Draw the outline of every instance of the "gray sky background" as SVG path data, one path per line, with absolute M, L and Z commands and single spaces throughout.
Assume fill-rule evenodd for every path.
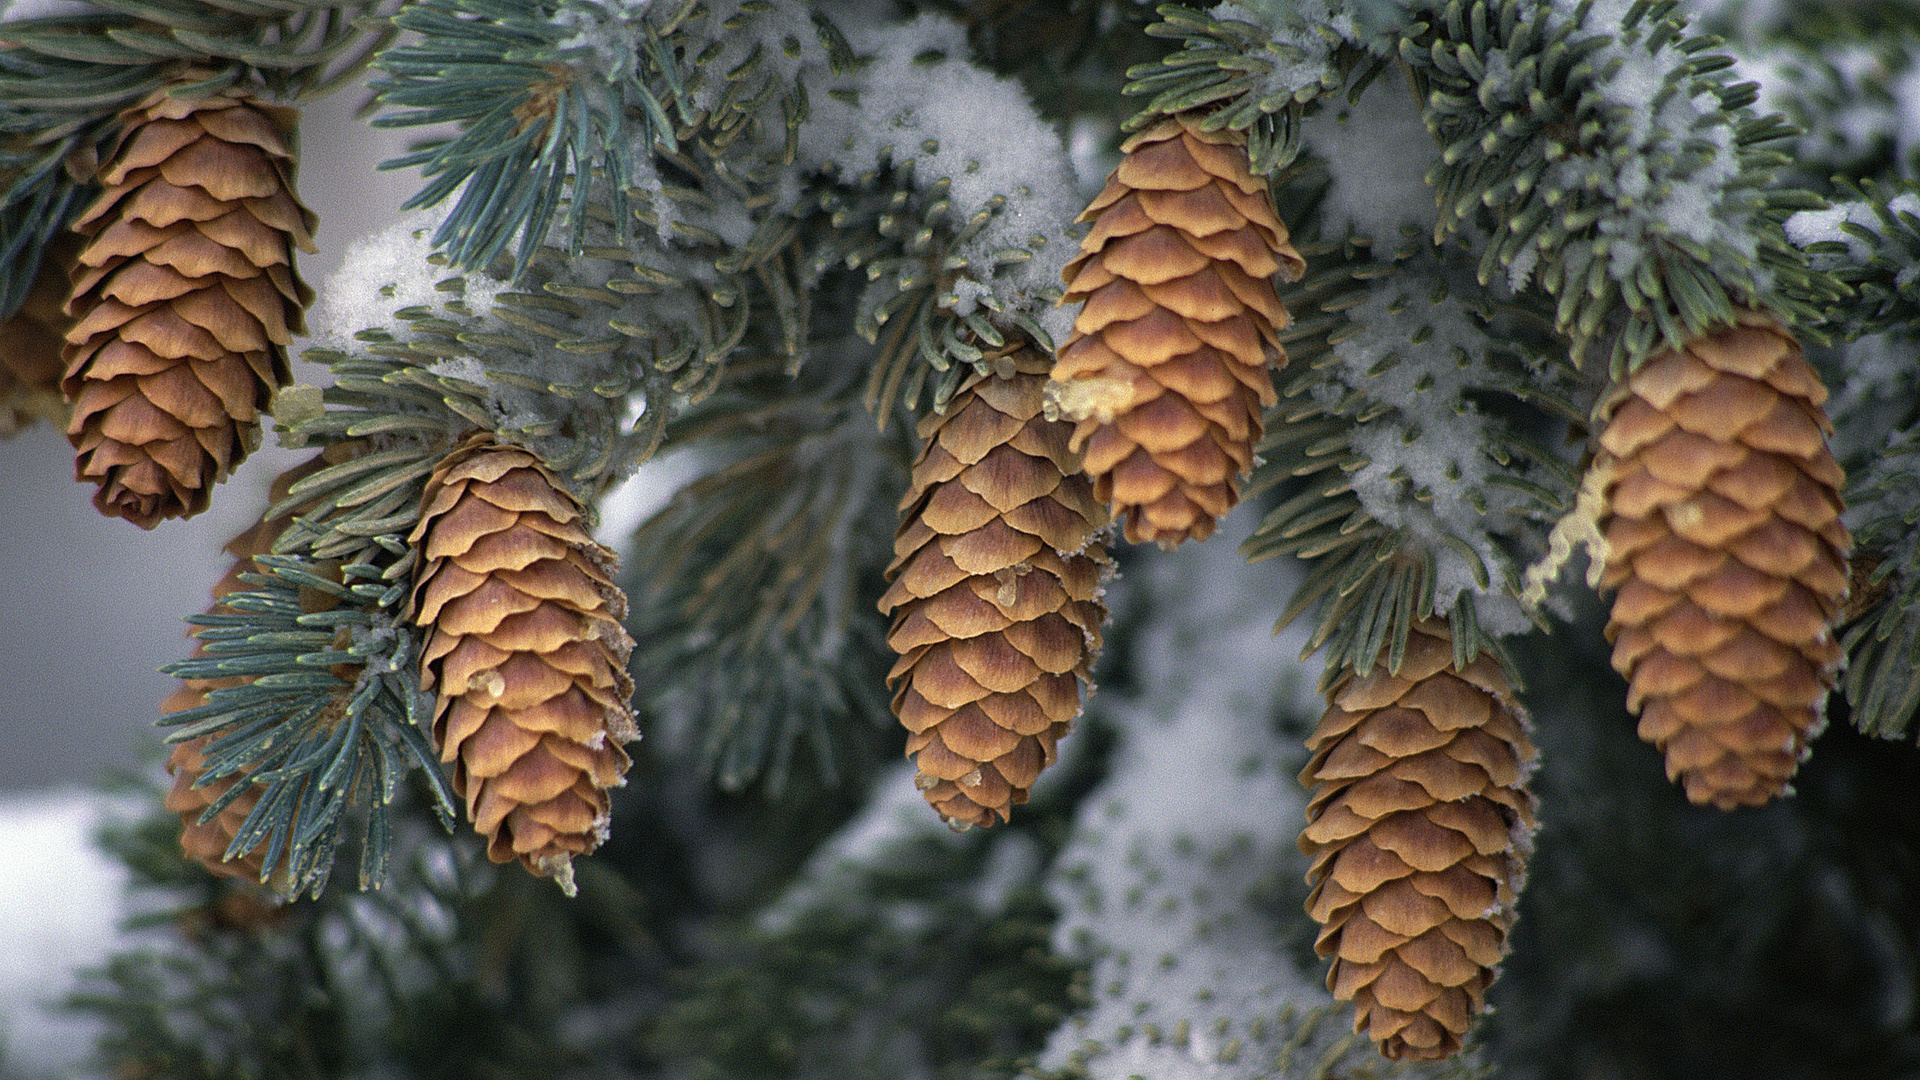
M 99 514 L 90 503 L 93 487 L 73 481 L 71 449 L 62 432 L 42 424 L 0 444 L 0 615 L 0 792 L 91 781 L 105 767 L 132 765 L 161 737 L 152 722 L 175 683 L 156 669 L 187 654 L 184 616 L 205 608 L 211 587 L 229 560 L 218 548 L 258 517 L 274 472 L 299 456 L 279 449 L 273 436 L 214 495 L 212 509 L 192 520 L 164 522 L 151 533 Z M 400 153 L 417 132 L 370 129 L 352 115 L 365 91 L 355 90 L 313 103 L 303 110 L 299 191 L 320 218 L 317 255 L 302 257 L 299 271 L 320 291 L 351 241 L 391 221 L 418 183 L 414 174 L 379 173 L 376 163 Z M 311 382 L 311 368 L 295 362 L 296 379 Z

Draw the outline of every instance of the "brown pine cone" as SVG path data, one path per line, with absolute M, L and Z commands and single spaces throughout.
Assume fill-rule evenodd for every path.
M 444 761 L 455 762 L 454 781 L 476 831 L 489 839 L 489 858 L 498 863 L 518 858 L 533 874 L 553 877 L 571 892 L 571 856 L 592 852 L 607 836 L 610 788 L 621 784 L 630 761 L 621 744 L 639 738 L 628 704 L 634 688 L 625 666 L 633 644 L 622 624 L 627 602 L 611 578 L 616 556 L 591 538 L 583 509 L 533 454 L 476 432 L 440 462 L 427 482 L 420 522 L 409 538 L 421 552 L 413 593 L 413 621 L 423 629 L 422 685 L 437 692 L 434 733 Z
M 1276 273 L 1295 281 L 1305 268 L 1274 211 L 1264 179 L 1252 175 L 1239 133 L 1200 131 L 1180 119 L 1169 119 L 1127 140 L 1124 159 L 1079 220 L 1094 222 L 1078 256 L 1065 268 L 1066 300 L 1085 302 L 1052 373 L 1049 395 L 1061 415 L 1077 422 L 1073 448 L 1082 449 L 1097 497 L 1112 506 L 1130 542 L 1153 541 L 1168 549 L 1189 538 L 1204 540 L 1238 499 L 1239 479 L 1251 469 L 1254 444 L 1262 432 L 1261 410 L 1276 400 L 1268 362 L 1285 363 L 1276 333 L 1289 319 L 1271 280 Z
M 75 320 L 66 337 L 64 392 L 74 408 L 67 432 L 76 450 L 76 478 L 99 483 L 95 506 L 149 529 L 165 518 L 192 516 L 207 507 L 210 485 L 225 478 L 258 442 L 260 415 L 289 377 L 285 350 L 292 333 L 303 332 L 303 309 L 313 295 L 294 273 L 292 248 L 311 251 L 314 219 L 293 194 L 294 110 L 265 105 L 236 89 L 200 99 L 173 98 L 162 90 L 122 116 L 123 130 L 99 177 L 105 189 L 74 226 L 87 239 L 65 311 Z
M 205 823 L 201 814 L 239 781 L 231 775 L 196 788 L 205 770 L 204 750 L 214 736 L 204 736 L 175 745 L 165 766 L 173 784 L 164 799 L 165 808 L 181 815 L 183 853 L 217 875 L 261 881 L 264 869 L 264 850 L 259 847 L 230 862 L 222 857 L 260 797 L 257 789 L 244 793 Z M 229 612 L 222 602 L 228 596 L 247 587 L 239 575 L 256 571 L 254 557 L 268 553 L 291 518 L 264 519 L 233 538 L 223 548 L 234 557 L 228 571 L 213 585 L 211 613 Z M 212 690 L 241 685 L 242 676 L 216 679 L 183 679 L 180 686 L 160 706 L 164 715 L 182 712 L 205 705 Z M 318 455 L 281 473 L 273 482 L 270 498 L 275 502 L 285 498 L 293 484 L 327 466 L 329 456 Z M 204 655 L 197 643 L 193 655 Z
M 1669 777 L 1682 783 L 1691 802 L 1725 808 L 1760 804 L 1784 792 L 1822 722 L 1820 708 L 1842 654 L 1830 631 L 1847 599 L 1849 534 L 1841 522 L 1843 473 L 1826 444 L 1825 390 L 1790 334 L 1771 315 L 1749 311 L 1733 326 L 1649 359 L 1627 379 L 1600 439 L 1606 505 L 1601 524 L 1608 547 L 1602 586 L 1619 588 L 1607 628 L 1615 668 L 1630 681 L 1628 708 L 1640 714 L 1639 735 L 1664 750 Z
M 65 365 L 62 356 L 64 336 L 73 321 L 65 315 L 64 305 L 69 293 L 69 273 L 79 250 L 73 238 L 64 236 L 49 243 L 24 303 L 14 314 L 0 322 L 0 435 L 10 435 L 39 418 L 56 419 L 64 426 L 69 410 L 59 387 Z
M 927 417 L 919 427 L 923 444 L 906 497 L 881 612 L 893 614 L 888 644 L 900 655 L 889 676 L 895 713 L 911 733 L 906 752 L 916 756 L 917 783 L 930 804 L 949 822 L 988 826 L 1027 800 L 1030 788 L 1081 710 L 1081 689 L 1098 648 L 1105 613 L 1099 590 L 1112 565 L 1092 536 L 1107 520 L 1068 444 L 1069 426 L 1043 416 L 1046 359 L 1026 347 L 1005 358 L 1015 369 L 1011 376 L 972 377 L 951 400 L 945 413 Z
M 1355 1026 L 1389 1058 L 1437 1059 L 1458 1052 L 1502 957 L 1535 826 L 1534 801 L 1522 784 L 1536 755 L 1504 674 L 1495 660 L 1484 653 L 1464 670 L 1455 670 L 1449 627 L 1441 621 L 1414 626 L 1398 673 L 1376 666 L 1366 677 L 1347 672 L 1328 690 L 1329 707 L 1307 744 L 1313 754 L 1300 779 L 1315 788 L 1299 845 L 1312 859 L 1307 910 L 1323 927 L 1315 948 L 1333 960 L 1327 983 L 1337 998 L 1356 1003 Z

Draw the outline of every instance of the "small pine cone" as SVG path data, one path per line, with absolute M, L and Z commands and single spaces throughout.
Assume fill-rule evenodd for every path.
M 47 417 L 64 425 L 69 411 L 60 387 L 64 366 L 62 355 L 65 333 L 72 323 L 63 310 L 69 291 L 69 271 L 77 254 L 77 244 L 64 236 L 47 245 L 39 270 L 20 309 L 0 323 L 0 435 L 11 435 L 37 419 Z
M 210 485 L 225 478 L 258 442 L 260 415 L 289 377 L 285 350 L 292 333 L 303 332 L 303 308 L 313 295 L 294 273 L 292 248 L 312 251 L 313 216 L 298 201 L 292 186 L 294 111 L 259 103 L 240 90 L 187 100 L 160 91 L 123 115 L 121 136 L 99 177 L 104 189 L 74 226 L 86 238 L 65 311 L 75 320 L 66 335 L 64 392 L 74 408 L 67 432 L 76 450 L 76 478 L 100 485 L 93 502 L 103 512 L 151 529 L 164 518 L 192 516 L 207 507 Z
M 1310 856 L 1308 912 L 1323 926 L 1315 948 L 1333 960 L 1327 983 L 1337 998 L 1356 1002 L 1355 1029 L 1376 1041 L 1387 1058 L 1438 1059 L 1457 1052 L 1501 960 L 1535 824 L 1533 799 L 1522 784 L 1536 756 L 1504 675 L 1495 659 L 1483 654 L 1464 670 L 1455 670 L 1449 628 L 1442 622 L 1414 625 L 1397 675 L 1377 666 L 1365 677 L 1346 672 L 1328 691 L 1329 708 L 1306 745 L 1313 754 L 1300 779 L 1315 788 L 1299 846 Z
M 1732 327 L 1651 357 L 1627 379 L 1600 439 L 1605 505 L 1601 525 L 1608 546 L 1602 585 L 1619 588 L 1606 630 L 1615 668 L 1630 681 L 1627 708 L 1640 714 L 1639 735 L 1664 750 L 1668 775 L 1682 784 L 1691 802 L 1725 808 L 1760 804 L 1784 792 L 1821 723 L 1820 708 L 1842 654 L 1830 631 L 1847 600 L 1849 535 L 1840 520 L 1843 472 L 1825 443 L 1824 389 L 1791 335 L 1770 315 L 1748 312 Z
M 424 632 L 422 687 L 437 691 L 434 734 L 476 831 L 489 839 L 489 858 L 498 863 L 518 858 L 534 874 L 553 877 L 571 892 L 571 855 L 591 853 L 606 836 L 610 802 L 607 789 L 622 784 L 630 759 L 620 744 L 639 738 L 628 704 L 634 688 L 625 666 L 633 644 L 622 624 L 626 600 L 612 580 L 615 555 L 591 539 L 584 510 L 532 453 L 476 432 L 440 462 L 427 482 L 420 521 L 410 538 L 421 553 L 413 594 L 413 620 Z
M 944 414 L 929 416 L 921 423 L 922 450 L 913 470 L 881 611 L 893 615 L 888 644 L 900 655 L 890 674 L 894 711 L 911 733 L 906 752 L 916 756 L 917 783 L 930 804 L 950 823 L 986 826 L 1007 818 L 1012 805 L 1025 803 L 1032 785 L 1081 710 L 1081 689 L 1098 648 L 1105 611 L 1099 595 L 1111 564 L 1092 536 L 1107 520 L 1069 445 L 1069 426 L 1043 416 L 1046 360 L 1029 350 L 1009 356 L 1017 370 L 1012 376 L 973 377 L 951 400 Z
M 1126 156 L 1079 220 L 1094 222 L 1080 253 L 1065 269 L 1066 301 L 1085 301 L 1053 372 L 1049 394 L 1060 415 L 1078 422 L 1073 438 L 1099 498 L 1123 518 L 1125 539 L 1170 548 L 1187 539 L 1205 539 L 1239 498 L 1239 479 L 1251 469 L 1254 445 L 1262 431 L 1261 410 L 1277 400 L 1268 363 L 1285 361 L 1276 334 L 1289 320 L 1271 280 L 1276 273 L 1295 281 L 1305 269 L 1271 203 L 1264 179 L 1252 176 L 1240 134 L 1200 131 L 1180 119 L 1170 119 L 1132 137 L 1121 147 Z
M 175 745 L 165 766 L 173 784 L 164 799 L 165 808 L 181 815 L 183 852 L 215 874 L 260 882 L 264 868 L 264 850 L 258 847 L 233 861 L 222 858 L 259 798 L 258 789 L 243 793 L 206 822 L 200 820 L 202 813 L 240 780 L 233 775 L 196 787 L 205 771 L 204 750 L 214 737 L 210 734 Z M 211 590 L 214 603 L 209 613 L 229 612 L 223 602 L 226 597 L 248 587 L 240 575 L 255 571 L 254 557 L 268 553 L 290 519 L 282 517 L 259 521 L 223 546 L 234 560 Z M 212 690 L 243 684 L 244 676 L 213 679 L 185 679 L 160 706 L 165 715 L 182 712 L 205 705 Z M 285 497 L 294 483 L 328 465 L 328 458 L 318 455 L 281 473 L 272 484 L 270 498 L 276 502 Z M 196 645 L 194 655 L 203 655 L 203 649 Z

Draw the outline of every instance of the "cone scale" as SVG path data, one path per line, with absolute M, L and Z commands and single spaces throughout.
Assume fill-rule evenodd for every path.
M 1629 680 L 1628 709 L 1639 714 L 1639 734 L 1664 752 L 1668 776 L 1682 785 L 1690 801 L 1723 809 L 1761 804 L 1784 792 L 1822 722 L 1820 709 L 1842 653 L 1831 632 L 1847 597 L 1849 535 L 1840 520 L 1843 473 L 1826 444 L 1825 390 L 1791 335 L 1770 315 L 1749 311 L 1733 326 L 1650 358 L 1625 381 L 1600 438 L 1605 504 L 1601 525 L 1607 548 L 1602 587 L 1618 588 L 1607 627 L 1614 667 Z
M 0 434 L 11 434 L 38 418 L 55 419 L 64 427 L 69 413 L 60 386 L 65 367 L 63 357 L 64 337 L 72 321 L 63 310 L 69 291 L 69 271 L 79 250 L 71 237 L 62 237 L 47 245 L 39 269 L 20 309 L 0 323 Z
M 80 215 L 74 229 L 86 239 L 72 282 L 62 388 L 73 409 L 67 433 L 76 451 L 76 479 L 99 485 L 94 501 L 100 511 L 150 529 L 165 518 L 191 516 L 206 508 L 211 485 L 225 478 L 257 443 L 261 415 L 289 377 L 286 350 L 291 334 L 303 331 L 303 310 L 313 295 L 294 273 L 293 249 L 312 251 L 313 216 L 299 203 L 292 186 L 294 113 L 231 90 L 207 98 L 175 98 L 161 90 L 122 116 L 122 133 L 98 177 L 105 190 Z
M 1168 119 L 1126 141 L 1123 160 L 1079 220 L 1093 223 L 1077 257 L 1065 267 L 1065 302 L 1082 302 L 1071 336 L 1059 352 L 1048 396 L 1059 415 L 1076 422 L 1072 447 L 1083 452 L 1096 495 L 1124 522 L 1125 539 L 1171 548 L 1188 539 L 1204 540 L 1239 498 L 1239 481 L 1251 468 L 1263 409 L 1276 401 L 1269 365 L 1285 361 L 1276 334 L 1289 320 L 1272 284 L 1275 274 L 1295 281 L 1305 267 L 1273 209 L 1264 179 L 1252 175 L 1239 133 L 1201 131 L 1182 119 Z
M 411 618 L 424 632 L 422 687 L 436 694 L 434 735 L 475 831 L 489 839 L 489 858 L 502 863 L 517 859 L 535 875 L 552 877 L 571 893 L 571 857 L 593 852 L 608 833 L 611 788 L 622 784 L 630 760 L 621 745 L 639 738 L 628 703 L 634 688 L 625 666 L 633 643 L 622 625 L 626 600 L 613 582 L 614 554 L 591 539 L 585 511 L 533 454 L 477 432 L 445 457 L 427 480 L 420 522 L 409 539 L 420 551 Z
M 1355 1031 L 1375 1041 L 1388 1059 L 1439 1059 L 1458 1052 L 1503 956 L 1535 824 L 1533 800 L 1523 784 L 1536 755 L 1499 664 L 1484 653 L 1463 670 L 1455 668 L 1449 627 L 1438 621 L 1413 626 L 1398 673 L 1376 666 L 1364 677 L 1347 671 L 1328 690 L 1329 707 L 1307 744 L 1312 755 L 1300 778 L 1314 789 L 1299 847 L 1310 856 L 1308 912 L 1322 927 L 1315 948 L 1332 961 L 1327 984 L 1336 997 L 1355 1003 Z
M 928 417 L 919 428 L 924 445 L 914 467 L 880 610 L 893 616 L 888 641 L 899 657 L 889 676 L 895 713 L 910 733 L 906 751 L 917 760 L 916 784 L 940 815 L 955 825 L 987 825 L 1006 820 L 1013 805 L 1022 804 L 1078 715 L 1106 613 L 1099 594 L 1111 564 L 1093 537 L 1107 519 L 1069 446 L 1070 426 L 1044 416 L 1045 359 L 1027 348 L 1002 359 L 1012 374 L 974 377 L 954 395 L 944 413 Z

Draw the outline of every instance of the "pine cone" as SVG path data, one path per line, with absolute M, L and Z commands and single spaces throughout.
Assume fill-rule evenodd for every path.
M 173 98 L 161 90 L 123 116 L 123 133 L 99 176 L 105 190 L 77 221 L 76 230 L 88 238 L 73 280 L 63 388 L 74 409 L 67 433 L 76 450 L 76 478 L 99 483 L 95 506 L 149 529 L 165 518 L 191 516 L 206 508 L 210 485 L 224 478 L 257 443 L 261 413 L 289 376 L 285 349 L 292 333 L 303 332 L 303 308 L 312 295 L 293 270 L 292 247 L 312 251 L 313 216 L 300 205 L 292 187 L 294 111 L 259 103 L 238 89 L 199 99 Z
M 1010 377 L 973 377 L 951 400 L 946 411 L 921 422 L 922 450 L 913 470 L 881 611 L 893 615 L 888 644 L 900 655 L 889 676 L 895 713 L 911 733 L 906 751 L 916 757 L 918 787 L 947 821 L 985 826 L 1008 817 L 1011 805 L 1025 803 L 1030 788 L 1081 710 L 1080 683 L 1087 680 L 1105 615 L 1099 592 L 1111 564 L 1092 536 L 1107 520 L 1068 444 L 1068 425 L 1043 416 L 1046 360 L 1029 349 L 1008 356 L 1016 370 Z
M 69 269 L 73 266 L 79 249 L 72 239 L 63 237 L 49 244 L 43 254 L 41 264 L 22 306 L 0 324 L 0 436 L 10 435 L 39 418 L 54 419 L 65 425 L 68 409 L 60 387 L 64 364 L 62 357 L 64 335 L 72 323 L 63 310 L 69 291 Z
M 1202 131 L 1172 118 L 1132 137 L 1122 147 L 1126 157 L 1079 220 L 1094 223 L 1078 257 L 1066 266 L 1066 301 L 1086 301 L 1054 369 L 1049 395 L 1061 415 L 1078 422 L 1072 446 L 1083 450 L 1096 495 L 1125 520 L 1125 539 L 1171 548 L 1185 539 L 1206 539 L 1238 498 L 1239 478 L 1250 470 L 1263 408 L 1276 401 L 1268 358 L 1285 363 L 1276 334 L 1289 320 L 1271 281 L 1277 272 L 1294 281 L 1305 267 L 1273 209 L 1264 179 L 1252 176 L 1238 133 Z
M 1356 1001 L 1355 1029 L 1378 1042 L 1386 1058 L 1440 1059 L 1458 1051 L 1504 951 L 1535 823 L 1533 798 L 1522 785 L 1536 755 L 1499 664 L 1484 653 L 1464 670 L 1455 670 L 1449 627 L 1431 622 L 1414 626 L 1397 675 L 1376 666 L 1366 677 L 1347 672 L 1328 691 L 1329 708 L 1307 744 L 1313 754 L 1300 779 L 1316 787 L 1299 845 L 1312 859 L 1307 910 L 1323 927 L 1315 948 L 1333 960 L 1327 983 L 1337 998 Z
M 214 737 L 209 735 L 175 745 L 165 766 L 174 783 L 162 802 L 167 810 L 181 814 L 183 852 L 215 874 L 259 882 L 264 872 L 264 849 L 257 848 L 229 862 L 223 856 L 259 799 L 258 789 L 243 793 L 209 820 L 201 822 L 202 813 L 234 786 L 240 778 L 231 775 L 197 787 L 206 767 L 204 750 Z M 291 518 L 264 519 L 233 538 L 223 548 L 234 557 L 231 566 L 212 588 L 214 603 L 209 613 L 231 613 L 222 602 L 229 595 L 247 588 L 240 575 L 256 571 L 254 557 L 268 553 Z M 160 706 L 164 714 L 183 712 L 206 704 L 212 690 L 243 684 L 243 676 L 214 679 L 183 679 L 180 686 Z M 318 455 L 281 473 L 273 482 L 270 498 L 275 502 L 285 498 L 293 484 L 325 467 L 333 456 Z M 197 643 L 193 655 L 205 654 Z
M 1784 792 L 1821 723 L 1820 707 L 1842 653 L 1830 631 L 1847 599 L 1849 535 L 1840 520 L 1843 473 L 1825 443 L 1824 389 L 1790 334 L 1769 314 L 1748 312 L 1734 326 L 1649 359 L 1627 379 L 1600 439 L 1606 508 L 1601 522 L 1608 548 L 1602 585 L 1619 589 L 1605 633 L 1614 644 L 1613 665 L 1630 683 L 1627 708 L 1640 714 L 1639 735 L 1664 750 L 1669 777 L 1682 783 L 1691 802 L 1726 808 L 1760 804 Z
M 437 691 L 435 736 L 444 761 L 456 762 L 454 780 L 476 831 L 489 838 L 489 857 L 498 863 L 517 858 L 534 874 L 553 877 L 571 892 L 571 855 L 591 853 L 607 835 L 610 788 L 621 784 L 630 760 L 620 744 L 639 738 L 628 704 L 634 688 L 625 666 L 633 644 L 624 627 L 626 600 L 611 579 L 615 557 L 589 534 L 583 509 L 533 454 L 476 432 L 439 463 L 426 485 L 421 518 L 410 539 L 420 551 L 411 618 L 427 633 L 422 658 L 422 687 Z

